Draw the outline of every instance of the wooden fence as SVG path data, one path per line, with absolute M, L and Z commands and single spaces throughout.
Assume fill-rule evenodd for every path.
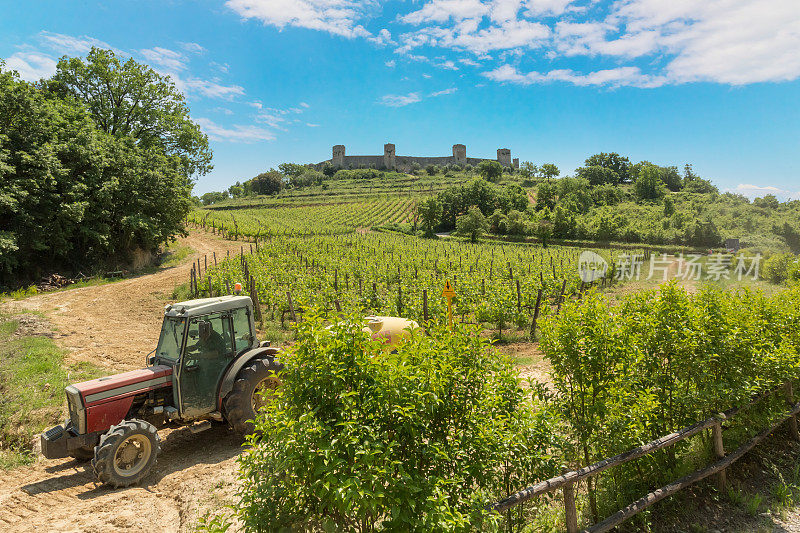
M 707 477 L 716 474 L 720 488 L 726 485 L 725 470 L 769 435 L 782 424 L 788 421 L 791 434 L 794 439 L 799 440 L 797 415 L 800 411 L 800 402 L 794 403 L 792 382 L 788 382 L 782 386 L 760 395 L 744 405 L 734 408 L 616 456 L 538 483 L 487 506 L 498 511 L 503 511 L 539 496 L 559 489 L 563 490 L 566 530 L 570 533 L 578 533 L 577 514 L 575 503 L 575 484 L 612 468 L 671 446 L 710 428 L 712 432 L 714 450 L 717 461 L 703 469 L 696 471 L 652 492 L 602 521 L 587 528 L 584 532 L 599 533 L 608 531 L 659 501 Z M 744 409 L 780 391 L 784 392 L 787 403 L 792 407 L 780 420 L 746 442 L 733 452 L 726 455 L 722 441 L 723 422 L 729 420 Z

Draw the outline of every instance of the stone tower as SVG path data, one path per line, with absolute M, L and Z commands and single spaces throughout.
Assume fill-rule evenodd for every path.
M 345 147 L 344 145 L 335 145 L 332 149 L 332 165 L 335 167 L 342 168 L 344 167 Z
M 511 151 L 506 148 L 501 148 L 497 150 L 497 160 L 500 164 L 504 166 L 510 167 L 512 166 L 511 155 Z
M 391 170 L 396 170 L 396 162 L 395 145 L 390 143 L 386 143 L 384 147 L 383 163 L 385 168 Z
M 466 146 L 462 144 L 456 144 L 452 147 L 454 163 L 461 165 L 466 165 L 467 160 L 466 151 Z

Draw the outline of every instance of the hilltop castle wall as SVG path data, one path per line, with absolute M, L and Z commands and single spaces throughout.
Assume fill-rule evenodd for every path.
M 519 169 L 519 158 L 511 159 L 511 153 L 509 149 L 503 148 L 497 150 L 497 159 L 481 158 L 468 158 L 465 144 L 455 144 L 452 148 L 452 156 L 435 156 L 431 157 L 395 155 L 395 144 L 387 143 L 384 147 L 384 155 L 346 155 L 344 145 L 333 145 L 331 159 L 312 165 L 315 169 L 320 169 L 329 164 L 337 168 L 347 169 L 368 168 L 395 170 L 405 172 L 411 171 L 416 164 L 423 169 L 429 165 L 441 166 L 454 164 L 461 165 L 470 165 L 475 166 L 485 160 L 492 160 L 497 161 L 504 166 Z

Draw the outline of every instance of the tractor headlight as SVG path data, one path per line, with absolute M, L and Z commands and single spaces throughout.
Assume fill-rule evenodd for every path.
M 86 434 L 86 415 L 80 393 L 74 386 L 68 386 L 65 390 L 67 398 L 68 408 L 71 422 L 78 434 Z

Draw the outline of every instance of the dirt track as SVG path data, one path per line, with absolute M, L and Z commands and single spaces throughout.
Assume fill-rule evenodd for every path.
M 207 509 L 215 509 L 234 492 L 235 458 L 241 450 L 241 440 L 219 424 L 202 433 L 193 434 L 187 429 L 160 432 L 162 440 L 162 453 L 154 470 L 140 486 L 126 489 L 110 489 L 96 485 L 88 465 L 71 460 L 40 460 L 35 465 L 5 472 L 0 487 L 0 531 L 182 531 L 190 530 Z M 69 351 L 66 362 L 89 361 L 107 368 L 110 372 L 123 371 L 143 366 L 146 354 L 154 348 L 160 329 L 162 309 L 176 285 L 187 280 L 192 261 L 206 254 L 238 251 L 239 244 L 220 240 L 209 234 L 193 233 L 181 242 L 190 246 L 197 252 L 176 267 L 110 284 L 40 295 L 4 305 L 8 311 L 27 309 L 43 312 L 56 328 L 55 341 Z

